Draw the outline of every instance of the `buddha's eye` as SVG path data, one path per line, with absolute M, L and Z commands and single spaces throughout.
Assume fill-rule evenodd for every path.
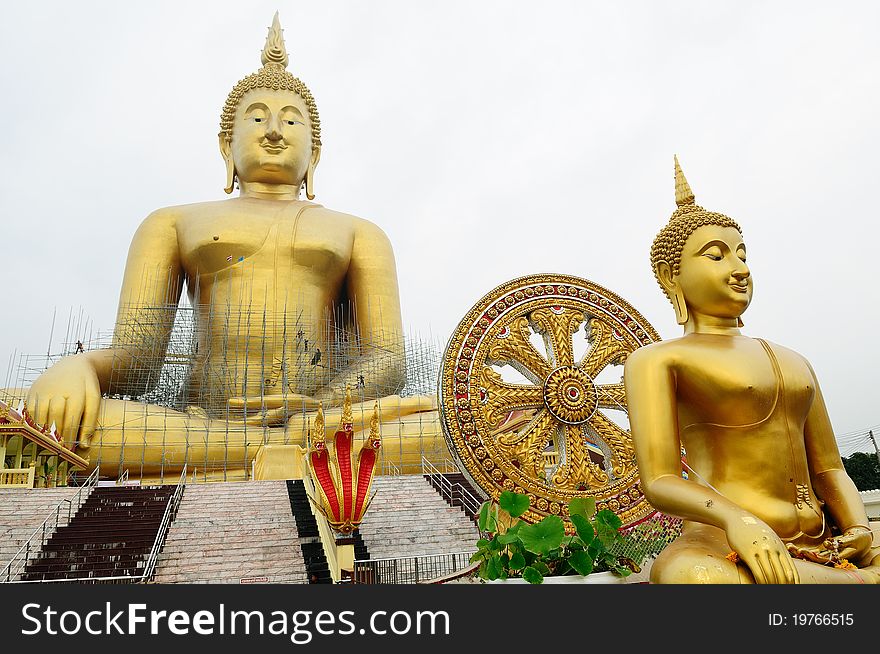
M 707 252 L 702 255 L 714 261 L 720 261 L 723 257 L 719 255 L 711 252 Z
M 254 120 L 256 123 L 262 122 L 263 119 L 259 117 L 255 117 Z
M 285 122 L 289 125 L 304 124 L 300 122 L 293 120 L 289 120 Z

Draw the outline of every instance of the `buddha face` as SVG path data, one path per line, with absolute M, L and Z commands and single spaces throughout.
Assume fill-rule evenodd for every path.
M 687 239 L 682 250 L 679 273 L 673 280 L 679 287 L 690 312 L 720 318 L 738 318 L 746 309 L 751 301 L 753 289 L 749 268 L 746 264 L 746 249 L 739 231 L 733 227 L 722 227 L 715 225 L 705 225 L 696 229 Z
M 317 165 L 317 152 L 313 152 L 310 120 L 307 106 L 304 100 L 291 91 L 258 88 L 245 92 L 236 110 L 232 131 L 231 142 L 221 139 L 221 148 L 224 158 L 230 158 L 240 181 L 276 184 L 288 184 L 298 186 L 302 183 L 310 164 Z

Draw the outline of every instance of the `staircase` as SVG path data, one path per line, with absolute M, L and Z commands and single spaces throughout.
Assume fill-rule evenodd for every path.
M 290 500 L 285 481 L 250 481 L 246 482 L 222 482 L 188 485 L 156 568 L 156 583 L 309 583 L 298 528 L 291 511 Z
M 291 512 L 295 520 L 300 539 L 300 545 L 306 568 L 308 583 L 319 583 L 328 584 L 333 583 L 332 578 L 320 538 L 317 524 L 311 509 L 309 500 L 302 480 L 287 480 L 287 488 Z
M 377 495 L 367 512 L 359 530 L 372 559 L 399 558 L 425 555 L 475 551 L 478 532 L 473 522 L 460 507 L 451 507 L 434 489 L 427 479 L 421 475 L 377 476 L 372 485 Z
M 462 472 L 440 472 L 435 469 L 424 474 L 425 478 L 438 493 L 453 507 L 460 507 L 476 524 L 480 507 L 485 500 L 484 493 L 476 489 Z
M 60 527 L 48 540 L 34 559 L 29 561 L 22 576 L 22 581 L 100 580 L 138 581 L 144 572 L 169 503 L 177 487 L 169 485 L 140 487 L 95 487 L 68 525 Z
M 41 489 L 0 489 L 0 569 L 13 559 L 19 550 L 46 518 L 49 513 L 63 500 L 72 498 L 78 489 L 73 487 Z M 67 517 L 65 508 L 64 520 Z

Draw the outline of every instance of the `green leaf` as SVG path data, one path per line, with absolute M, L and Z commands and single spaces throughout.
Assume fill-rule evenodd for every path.
M 545 517 L 541 522 L 533 525 L 524 525 L 518 532 L 519 537 L 526 549 L 536 554 L 548 554 L 551 550 L 559 548 L 565 536 L 563 520 L 558 516 L 553 515 Z
M 592 573 L 594 565 L 594 562 L 587 552 L 579 551 L 572 554 L 569 559 L 570 564 L 580 575 L 588 575 Z
M 500 577 L 502 572 L 499 557 L 496 556 L 488 559 L 486 568 L 487 576 L 488 580 L 495 580 Z
M 478 551 L 474 553 L 470 556 L 469 563 L 473 563 L 477 561 L 483 561 L 486 557 L 486 553 L 483 551 Z
M 596 528 L 599 539 L 606 547 L 612 544 L 619 536 L 618 531 L 622 523 L 619 517 L 613 512 L 607 509 L 605 509 L 596 513 Z
M 482 504 L 479 512 L 478 525 L 481 532 L 493 532 L 497 530 L 497 525 L 492 504 L 487 501 Z
M 569 504 L 569 512 L 570 516 L 579 515 L 587 519 L 591 519 L 595 513 L 596 509 L 596 502 L 595 498 L 589 497 L 583 498 L 574 498 Z
M 546 576 L 552 573 L 550 569 L 543 561 L 537 560 L 532 563 L 531 567 L 538 571 L 541 575 Z
M 504 533 L 498 536 L 500 544 L 509 545 L 519 542 L 518 532 L 524 523 L 518 521 L 513 525 Z
M 543 581 L 543 577 L 540 572 L 533 567 L 529 566 L 524 569 L 522 576 L 528 583 L 533 584 L 541 584 Z
M 584 545 L 588 545 L 593 541 L 595 534 L 593 527 L 588 519 L 579 514 L 572 514 L 571 519 L 572 523 L 575 527 L 579 538 Z
M 514 518 L 519 517 L 528 510 L 530 502 L 528 495 L 516 493 L 509 491 L 503 491 L 499 498 L 499 505 Z
M 520 553 L 516 551 L 510 559 L 509 566 L 511 570 L 520 570 L 526 567 L 526 562 L 524 556 Z

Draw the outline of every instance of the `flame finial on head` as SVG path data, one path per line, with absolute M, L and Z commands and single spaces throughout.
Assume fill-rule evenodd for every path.
M 675 199 L 677 207 L 681 207 L 695 204 L 695 197 L 681 168 L 676 154 L 674 157 L 675 183 Z
M 286 68 L 289 61 L 283 37 L 283 31 L 280 24 L 279 14 L 276 10 L 261 56 L 261 61 L 264 66 L 270 63 L 279 64 Z

